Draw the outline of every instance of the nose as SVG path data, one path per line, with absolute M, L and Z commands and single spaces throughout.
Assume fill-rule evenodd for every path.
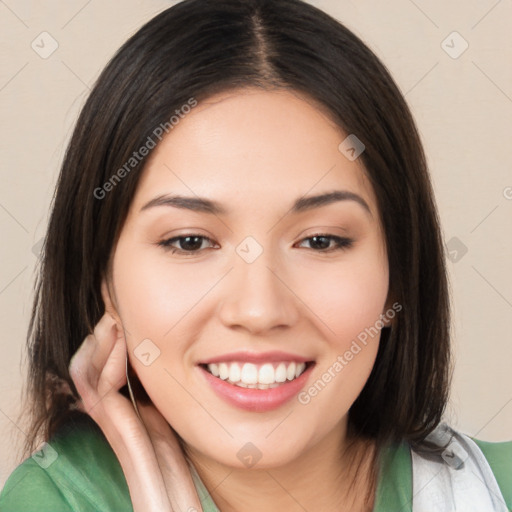
M 272 330 L 293 326 L 299 318 L 299 306 L 300 302 L 287 281 L 285 273 L 278 271 L 269 251 L 265 251 L 254 261 L 249 263 L 236 256 L 234 267 L 226 278 L 228 282 L 223 291 L 224 296 L 220 301 L 218 310 L 220 319 L 226 327 L 241 330 L 245 330 L 253 334 L 264 334 Z

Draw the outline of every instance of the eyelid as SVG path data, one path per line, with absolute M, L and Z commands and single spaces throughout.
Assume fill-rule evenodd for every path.
M 351 238 L 345 236 L 341 236 L 330 233 L 323 233 L 319 232 L 321 233 L 316 233 L 303 237 L 299 240 L 299 243 L 309 240 L 313 238 L 327 238 L 335 242 L 335 246 L 328 249 L 320 250 L 317 251 L 313 249 L 310 251 L 316 252 L 320 254 L 324 254 L 341 251 L 344 249 L 348 249 L 352 247 L 355 240 Z
M 321 254 L 325 254 L 342 251 L 351 248 L 354 243 L 354 239 L 344 236 L 337 235 L 327 232 L 315 232 L 307 236 L 301 238 L 293 245 L 303 243 L 314 238 L 328 238 L 330 244 L 333 240 L 335 243 L 334 247 L 317 250 L 309 248 L 310 251 Z M 205 235 L 198 233 L 188 232 L 165 239 L 158 242 L 157 245 L 163 248 L 164 250 L 169 251 L 173 254 L 179 254 L 185 256 L 190 256 L 196 254 L 201 254 L 206 249 L 192 250 L 186 250 L 173 247 L 171 244 L 186 238 L 199 238 L 215 244 L 213 239 Z M 212 250 L 212 247 L 207 248 Z
M 180 252 L 185 254 L 196 253 L 200 253 L 200 251 L 187 251 L 173 248 L 171 244 L 178 240 L 191 237 L 192 238 L 201 238 L 210 242 L 215 243 L 212 238 L 202 234 L 198 233 L 183 233 L 185 234 L 178 235 L 168 238 L 162 240 L 157 243 L 157 245 L 162 247 L 173 252 Z M 175 249 L 175 251 L 171 250 Z

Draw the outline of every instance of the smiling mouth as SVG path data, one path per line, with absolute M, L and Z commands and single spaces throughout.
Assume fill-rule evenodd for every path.
M 225 362 L 206 364 L 200 364 L 201 367 L 212 375 L 232 385 L 244 388 L 259 389 L 269 389 L 278 387 L 294 380 L 304 373 L 315 362 L 295 362 L 284 361 L 280 362 L 269 362 L 260 364 L 237 362 Z

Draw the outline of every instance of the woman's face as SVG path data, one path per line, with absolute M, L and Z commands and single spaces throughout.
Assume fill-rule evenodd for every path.
M 374 334 L 387 307 L 388 267 L 385 244 L 373 191 L 363 172 L 362 161 L 338 149 L 346 136 L 312 103 L 291 92 L 269 92 L 247 89 L 212 97 L 196 106 L 175 125 L 153 152 L 143 174 L 113 256 L 113 303 L 125 330 L 130 361 L 152 401 L 193 452 L 233 467 L 249 467 L 261 457 L 258 467 L 275 467 L 289 462 L 314 446 L 343 438 L 348 411 L 368 379 L 377 353 L 380 333 Z M 336 201 L 307 201 L 310 197 L 341 191 Z M 173 196 L 186 196 L 189 200 L 171 201 Z

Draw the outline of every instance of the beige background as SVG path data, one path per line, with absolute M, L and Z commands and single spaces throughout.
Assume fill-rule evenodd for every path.
M 453 294 L 456 363 L 452 399 L 445 419 L 471 436 L 491 441 L 512 439 L 512 338 L 510 331 L 512 316 L 512 43 L 512 2 L 495 0 L 424 1 L 416 0 L 311 0 L 313 4 L 333 15 L 368 43 L 392 73 L 412 109 L 424 141 L 440 209 L 445 240 L 453 255 L 448 263 Z M 0 487 L 16 464 L 14 443 L 23 437 L 23 425 L 14 425 L 24 369 L 22 357 L 31 304 L 38 241 L 44 234 L 50 201 L 64 150 L 79 110 L 97 75 L 117 48 L 147 20 L 175 2 L 159 0 L 76 0 L 56 1 L 0 0 L 0 106 L 1 112 L 0 263 L 0 423 Z M 39 36 L 46 30 L 59 45 L 52 55 L 44 59 L 31 48 L 32 41 L 49 50 L 51 36 Z M 470 47 L 455 59 L 446 52 L 460 53 L 466 40 Z M 453 36 L 442 42 L 455 30 L 463 39 Z M 467 253 L 459 251 L 465 245 Z

